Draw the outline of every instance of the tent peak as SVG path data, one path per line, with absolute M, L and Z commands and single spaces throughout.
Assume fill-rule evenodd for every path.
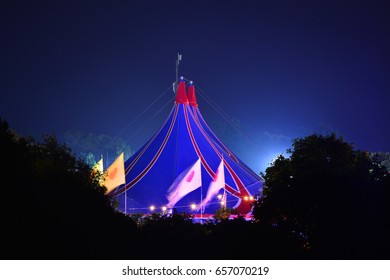
M 198 105 L 195 92 L 195 88 L 193 84 L 193 81 L 190 81 L 190 84 L 188 90 L 188 99 L 190 106 L 197 107 L 198 107 Z
M 178 89 L 177 89 L 175 102 L 178 104 L 188 104 L 188 101 L 186 93 L 186 88 L 183 75 L 182 77 L 181 75 L 179 82 Z

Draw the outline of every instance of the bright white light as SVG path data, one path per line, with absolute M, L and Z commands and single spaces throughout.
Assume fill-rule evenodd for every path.
M 155 209 L 155 205 L 154 207 L 153 205 L 148 208 L 152 211 L 156 210 Z
M 196 204 L 191 204 L 191 209 L 194 210 L 196 209 Z
M 250 196 L 250 199 L 251 201 L 254 200 L 253 196 Z
M 166 205 L 165 207 L 164 205 L 162 208 L 162 212 L 163 210 L 165 212 L 167 209 Z
M 222 206 L 223 205 L 226 203 L 223 201 L 220 202 Z
M 246 201 L 250 200 L 249 199 L 248 196 L 245 196 L 244 199 Z
M 219 199 L 222 199 L 222 194 L 220 194 L 216 197 Z

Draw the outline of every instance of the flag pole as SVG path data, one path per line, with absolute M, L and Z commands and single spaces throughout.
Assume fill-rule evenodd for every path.
M 104 163 L 103 154 L 101 154 L 101 168 L 102 174 L 100 174 L 101 176 L 99 180 L 99 184 L 103 185 L 104 187 Z
M 124 193 L 125 197 L 125 215 L 127 215 L 127 198 L 126 189 Z M 123 187 L 126 187 L 126 183 L 125 186 Z
M 201 203 L 200 205 L 202 206 L 200 208 L 201 214 L 200 218 L 201 217 L 200 223 L 203 224 L 203 197 L 202 199 L 203 195 L 202 192 L 203 184 L 201 184 Z
M 126 188 L 125 191 L 124 193 L 125 197 L 125 215 L 127 215 L 127 193 Z M 125 189 L 126 187 L 126 183 L 125 181 L 124 187 Z
M 200 205 L 201 206 L 200 209 L 201 213 L 200 213 L 201 215 L 200 216 L 201 220 L 200 218 L 200 223 L 203 224 L 203 196 L 202 192 L 203 186 L 202 181 L 201 179 L 201 184 L 200 188 L 201 192 L 199 193 L 201 193 L 200 198 L 200 202 L 201 200 Z M 201 165 L 202 167 L 202 162 Z M 201 171 L 201 168 L 200 169 Z
M 182 55 L 179 53 L 177 53 L 176 68 L 176 76 L 175 87 L 174 91 L 175 93 L 177 92 L 178 84 L 178 78 L 179 68 L 179 64 L 182 59 Z

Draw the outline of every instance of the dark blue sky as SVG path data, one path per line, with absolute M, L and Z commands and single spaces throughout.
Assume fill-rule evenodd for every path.
M 0 64 L 0 116 L 8 121 L 11 127 L 20 133 L 39 137 L 42 133 L 61 135 L 68 131 L 80 131 L 124 137 L 136 150 L 158 129 L 173 106 L 173 102 L 159 111 L 174 96 L 171 88 L 157 101 L 159 96 L 170 87 L 175 78 L 175 61 L 178 51 L 183 55 L 179 73 L 192 81 L 225 112 L 229 120 L 239 121 L 241 134 L 237 132 L 237 154 L 257 172 L 263 171 L 274 155 L 284 152 L 291 144 L 291 140 L 318 131 L 335 131 L 358 149 L 373 151 L 390 151 L 390 54 L 390 8 L 386 1 L 194 1 L 190 0 L 174 1 L 28 1 L 2 0 L 0 6 L 1 57 Z M 204 117 L 217 132 L 226 129 L 217 123 L 225 121 L 204 98 L 199 97 L 199 105 Z

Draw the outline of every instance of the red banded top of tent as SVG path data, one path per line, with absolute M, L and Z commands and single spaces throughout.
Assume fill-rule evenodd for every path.
M 195 89 L 192 81 L 191 80 L 188 90 L 188 97 L 189 105 L 193 106 L 194 107 L 198 107 L 197 99 L 196 98 Z
M 179 83 L 176 95 L 175 102 L 178 104 L 189 104 L 189 105 L 194 107 L 198 107 L 197 99 L 196 98 L 195 89 L 192 81 L 190 81 L 188 89 L 188 95 L 186 92 L 186 87 L 183 76 L 182 78 L 181 76 Z
M 177 91 L 176 96 L 175 102 L 178 104 L 188 104 L 188 100 L 186 92 L 185 84 L 184 79 L 185 78 L 181 77 L 179 83 Z

